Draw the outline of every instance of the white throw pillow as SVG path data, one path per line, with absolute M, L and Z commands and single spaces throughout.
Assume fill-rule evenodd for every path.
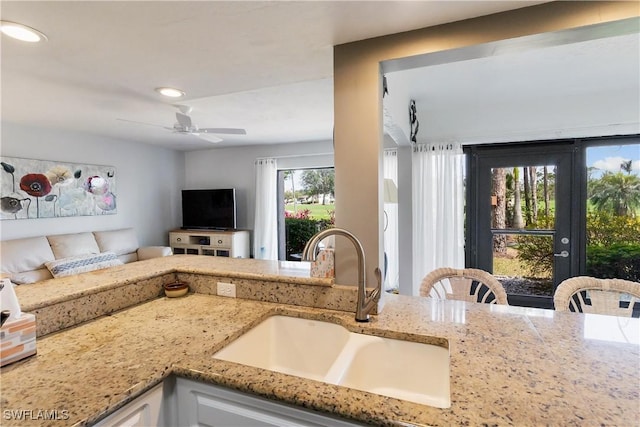
M 101 252 L 113 252 L 117 255 L 122 255 L 136 252 L 139 246 L 136 234 L 134 228 L 127 228 L 127 229 L 93 232 L 93 234 Z
M 48 241 L 45 236 L 8 240 L 0 242 L 0 258 L 2 271 L 11 274 L 25 272 L 43 268 L 46 262 L 54 260 L 55 258 Z
M 46 266 L 55 278 L 63 277 L 106 268 L 123 264 L 113 252 L 106 252 L 102 253 L 86 255 L 82 256 L 70 257 L 49 262 L 46 263 Z
M 81 256 L 89 254 L 97 254 L 101 252 L 92 233 L 90 232 L 84 232 L 82 233 L 76 233 L 60 235 L 54 235 L 46 236 L 49 242 L 56 259 L 61 259 L 70 257 Z

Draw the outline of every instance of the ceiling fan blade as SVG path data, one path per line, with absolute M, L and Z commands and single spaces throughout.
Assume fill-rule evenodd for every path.
M 246 131 L 245 129 L 237 128 L 199 128 L 198 131 L 202 133 L 217 134 L 229 134 L 242 135 L 246 135 Z
M 197 135 L 199 138 L 207 141 L 213 143 L 217 143 L 223 141 L 223 139 L 213 135 L 204 133 L 199 133 L 201 134 Z
M 217 143 L 223 141 L 223 139 L 211 134 L 203 134 L 198 131 L 174 130 L 174 133 L 185 135 L 190 137 L 194 137 L 202 139 L 212 143 Z
M 165 126 L 161 125 L 143 122 L 136 121 L 118 118 L 116 118 L 116 120 L 130 123 L 146 125 L 148 126 L 161 127 L 165 128 Z
M 187 115 L 180 112 L 176 112 L 176 118 L 179 124 L 185 129 L 189 129 L 192 127 L 192 123 L 191 118 Z
M 192 107 L 190 106 L 179 104 L 174 104 L 172 105 L 179 109 L 179 111 L 183 113 L 188 115 L 192 111 Z

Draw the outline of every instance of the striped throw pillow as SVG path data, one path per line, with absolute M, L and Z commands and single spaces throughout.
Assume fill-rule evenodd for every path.
M 124 264 L 118 258 L 116 254 L 112 252 L 103 252 L 103 253 L 69 257 L 44 263 L 54 278 L 63 277 L 87 272 Z

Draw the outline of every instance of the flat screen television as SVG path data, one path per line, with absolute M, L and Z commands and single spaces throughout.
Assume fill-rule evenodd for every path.
M 182 201 L 183 229 L 236 229 L 236 204 L 235 189 L 231 188 L 228 189 L 182 190 Z

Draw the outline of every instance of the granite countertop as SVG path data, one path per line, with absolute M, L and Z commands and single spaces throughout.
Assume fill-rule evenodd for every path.
M 44 306 L 69 300 L 107 289 L 131 284 L 146 279 L 169 273 L 189 273 L 261 280 L 266 281 L 281 281 L 285 280 L 289 283 L 332 287 L 333 279 L 310 277 L 310 262 L 294 262 L 187 255 L 174 255 L 169 257 L 164 257 L 138 261 L 107 269 L 65 277 L 47 280 L 32 284 L 16 286 L 16 294 L 23 310 L 29 312 Z
M 640 361 L 638 337 L 639 319 L 555 312 L 546 310 L 496 306 L 386 294 L 385 309 L 368 324 L 355 323 L 352 313 L 198 294 L 189 294 L 181 298 L 160 298 L 38 339 L 36 356 L 2 368 L 1 408 L 4 415 L 9 410 L 66 410 L 70 418 L 64 424 L 91 424 L 172 374 L 233 388 L 374 424 L 486 425 L 627 425 L 636 423 L 640 416 Z M 445 338 L 449 343 L 451 370 L 451 408 L 440 409 L 214 359 L 211 355 L 268 316 L 277 313 L 338 322 L 350 330 L 395 338 L 429 336 Z M 2 425 L 47 425 L 43 420 L 9 420 L 5 415 Z M 59 421 L 51 421 L 50 425 L 61 425 Z

